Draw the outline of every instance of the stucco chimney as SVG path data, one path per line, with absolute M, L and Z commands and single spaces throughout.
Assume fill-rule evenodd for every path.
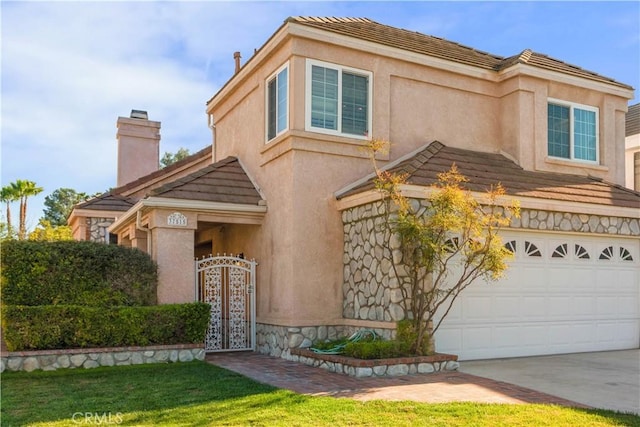
M 234 52 L 235 68 L 235 73 L 236 73 L 240 70 L 241 66 L 241 54 L 238 50 L 237 52 Z
M 117 162 L 117 187 L 124 185 L 159 169 L 159 154 L 160 132 L 161 123 L 148 120 L 147 112 L 140 110 L 132 110 L 129 118 L 121 117 L 117 118 L 117 135 L 116 133 L 118 151 Z
M 634 187 L 635 191 L 640 191 L 640 151 L 634 153 Z

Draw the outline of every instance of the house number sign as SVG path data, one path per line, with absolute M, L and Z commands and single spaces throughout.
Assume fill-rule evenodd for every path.
M 179 212 L 175 212 L 167 216 L 167 225 L 172 226 L 187 226 L 187 217 L 181 213 Z

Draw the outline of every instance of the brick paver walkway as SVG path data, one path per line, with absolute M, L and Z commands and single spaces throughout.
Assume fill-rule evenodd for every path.
M 274 357 L 248 352 L 208 354 L 206 360 L 210 363 L 241 374 L 257 381 L 303 394 L 322 396 L 345 397 L 361 400 L 409 400 L 421 402 L 436 403 L 467 401 L 487 403 L 540 403 L 587 408 L 585 405 L 515 385 L 454 371 L 450 372 L 383 378 L 356 378 L 330 372 L 320 368 L 316 368 Z

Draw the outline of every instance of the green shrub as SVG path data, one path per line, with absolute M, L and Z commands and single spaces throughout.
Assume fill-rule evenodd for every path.
M 3 337 L 10 351 L 78 348 L 161 345 L 195 343 L 202 343 L 209 323 L 210 307 L 207 303 L 197 303 L 134 307 L 92 307 L 65 305 L 31 306 L 4 306 L 2 312 Z
M 417 342 L 417 333 L 413 325 L 412 321 L 408 319 L 405 319 L 397 322 L 396 335 L 396 340 L 402 343 L 407 347 L 407 351 L 411 352 L 411 345 Z M 429 345 L 430 339 L 428 334 L 425 334 L 421 346 L 421 354 L 426 355 L 430 353 Z
M 360 359 L 381 359 L 399 357 L 408 355 L 407 346 L 403 343 L 396 340 L 389 341 L 377 340 L 375 341 L 366 341 L 352 342 L 347 344 L 344 350 L 344 355 Z
M 146 253 L 135 249 L 92 242 L 61 241 L 57 242 L 8 241 L 3 243 L 1 254 L 2 282 L 1 281 L 3 304 L 26 306 L 62 305 L 101 306 L 119 306 L 150 305 L 156 304 L 157 266 Z

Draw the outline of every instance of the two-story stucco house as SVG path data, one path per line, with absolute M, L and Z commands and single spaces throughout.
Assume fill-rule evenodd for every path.
M 391 251 L 377 234 L 379 195 L 371 187 L 372 164 L 362 146 L 372 137 L 391 141 L 391 150 L 379 163 L 410 175 L 403 192 L 414 199 L 424 198 L 424 188 L 453 163 L 469 178 L 468 189 L 479 194 L 500 181 L 510 197 L 520 199 L 523 215 L 503 231 L 503 239 L 515 255 L 506 278 L 492 285 L 477 283 L 466 290 L 436 336 L 436 351 L 455 353 L 466 359 L 632 348 L 640 346 L 640 193 L 625 188 L 625 116 L 633 87 L 527 49 L 507 59 L 437 38 L 359 18 L 289 18 L 206 104 L 213 145 L 166 169 L 134 172 L 109 193 L 76 207 L 70 219 L 79 239 L 103 232 L 106 224 L 119 243 L 147 250 L 160 266 L 159 300 L 165 303 L 195 300 L 210 283 L 243 281 L 240 275 L 211 273 L 194 287 L 201 270 L 194 268 L 194 258 L 210 253 L 240 253 L 259 262 L 250 290 L 255 296 L 255 349 L 261 352 L 289 358 L 290 349 L 363 327 L 391 332 L 399 319 L 397 283 L 389 266 Z M 135 115 L 118 120 L 121 160 L 149 158 L 157 164 L 156 146 L 160 124 Z M 233 303 L 233 284 L 214 290 L 215 331 L 232 321 L 234 311 L 253 315 L 251 307 Z

